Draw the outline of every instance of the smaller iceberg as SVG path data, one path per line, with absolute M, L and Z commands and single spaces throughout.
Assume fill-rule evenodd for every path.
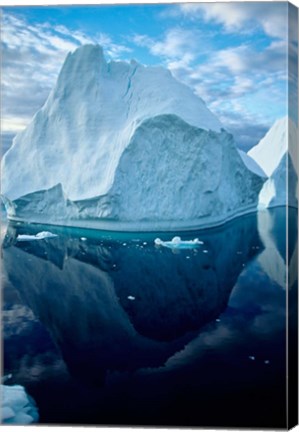
M 9 386 L 1 384 L 1 415 L 0 419 L 2 424 L 17 424 L 24 425 L 32 423 L 38 421 L 39 417 L 38 411 L 35 403 L 31 397 L 27 394 L 23 386 L 17 385 Z
M 170 241 L 162 241 L 159 237 L 154 240 L 155 245 L 167 247 L 173 249 L 186 249 L 195 248 L 204 243 L 197 238 L 193 240 L 181 240 L 181 237 L 177 236 L 176 236 Z
M 35 235 L 33 235 L 21 234 L 17 236 L 17 241 L 26 241 L 39 240 L 47 238 L 50 238 L 57 237 L 57 235 L 47 231 L 44 231 L 40 232 Z

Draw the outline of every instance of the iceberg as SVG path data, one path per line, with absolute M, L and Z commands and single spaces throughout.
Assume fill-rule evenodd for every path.
M 182 240 L 180 236 L 176 236 L 170 241 L 163 241 L 159 238 L 155 238 L 154 242 L 156 246 L 162 246 L 167 247 L 173 249 L 186 249 L 195 248 L 203 244 L 203 242 L 196 238 L 193 240 Z
M 256 162 L 266 174 L 268 179 L 264 184 L 259 196 L 259 209 L 288 205 L 295 207 L 298 205 L 298 193 L 297 189 L 298 181 L 298 177 L 297 132 L 297 128 L 295 123 L 286 116 L 276 121 L 261 141 L 248 152 L 248 156 Z
M 43 231 L 34 235 L 24 234 L 19 234 L 17 237 L 17 241 L 26 241 L 39 240 L 47 238 L 50 238 L 57 237 L 57 235 L 47 231 Z
M 256 174 L 262 177 L 267 178 L 267 176 L 266 174 L 258 163 L 251 157 L 246 153 L 240 149 L 238 149 L 239 154 L 247 168 Z
M 24 425 L 32 423 L 38 421 L 39 417 L 38 411 L 35 403 L 31 397 L 27 394 L 23 386 L 17 385 L 9 386 L 1 384 L 1 424 L 15 424 Z
M 30 222 L 125 231 L 170 231 L 180 229 L 185 230 L 221 224 L 234 217 L 255 210 L 264 178 L 248 169 L 237 149 L 232 135 L 224 130 L 220 122 L 200 98 L 189 88 L 175 79 L 168 70 L 161 67 L 146 67 L 134 61 L 106 61 L 101 46 L 86 44 L 67 56 L 57 81 L 45 104 L 36 114 L 27 128 L 16 136 L 12 146 L 2 159 L 2 191 L 10 219 Z M 24 159 L 27 163 L 19 170 L 20 164 Z

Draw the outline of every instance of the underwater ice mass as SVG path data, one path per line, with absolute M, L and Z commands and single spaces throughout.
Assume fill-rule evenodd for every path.
M 4 424 L 17 424 L 26 425 L 38 421 L 39 416 L 37 408 L 35 403 L 31 397 L 27 394 L 23 386 L 17 385 L 9 386 L 1 384 L 0 387 L 1 400 L 1 404 L 0 421 Z
M 232 135 L 223 129 L 221 123 L 198 96 L 189 88 L 175 79 L 168 70 L 161 67 L 146 67 L 134 61 L 106 61 L 101 46 L 86 44 L 67 56 L 55 86 L 44 105 L 37 113 L 27 128 L 15 137 L 12 148 L 5 154 L 2 163 L 2 198 L 10 219 L 31 222 L 125 231 L 160 231 L 185 230 L 218 225 L 237 216 L 254 211 L 258 208 L 286 204 L 285 188 L 276 185 L 285 181 L 285 159 L 289 157 L 284 146 L 287 120 L 283 119 L 275 125 L 275 143 L 271 138 L 271 132 L 247 154 L 237 149 Z M 271 154 L 276 156 L 269 167 L 268 148 L 270 144 L 282 150 L 277 152 L 272 149 Z M 298 181 L 294 171 L 294 185 Z M 277 197 L 278 188 L 282 195 Z

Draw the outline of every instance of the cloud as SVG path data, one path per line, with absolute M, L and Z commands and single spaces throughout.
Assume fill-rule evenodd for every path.
M 174 58 L 184 56 L 187 50 L 190 54 L 194 49 L 194 36 L 191 32 L 187 30 L 177 29 L 170 29 L 166 34 L 164 40 L 154 43 L 151 47 L 151 52 L 155 55 L 159 55 L 164 56 L 170 58 Z
M 286 57 L 287 48 L 284 42 L 274 42 L 262 51 L 258 51 L 252 46 L 246 45 L 214 51 L 200 64 L 190 69 L 174 71 L 177 78 L 192 86 L 197 94 L 204 99 L 208 106 L 219 118 L 227 129 L 233 133 L 238 144 L 242 149 L 247 150 L 261 139 L 265 132 L 271 125 L 274 119 L 282 115 L 280 111 L 287 108 L 286 101 Z
M 287 39 L 287 19 L 288 7 L 286 3 L 278 2 L 279 3 L 268 2 L 261 3 L 247 2 L 229 2 L 227 3 L 187 3 L 178 5 L 177 13 L 182 15 L 191 19 L 196 19 L 200 16 L 206 21 L 222 25 L 225 31 L 230 33 L 243 31 L 247 32 L 251 32 L 259 28 L 268 36 Z
M 132 39 L 133 43 L 139 46 L 148 48 L 149 52 L 154 56 L 162 57 L 169 69 L 175 69 L 183 67 L 188 67 L 195 59 L 198 54 L 204 52 L 207 48 L 206 46 L 204 50 L 200 42 L 204 37 L 199 30 L 190 30 L 174 27 L 176 28 L 171 28 L 165 33 L 163 37 L 158 38 L 152 38 L 146 35 L 135 35 Z
M 10 13 L 2 12 L 2 62 L 1 69 L 2 75 L 1 79 L 2 89 L 2 116 L 1 133 L 11 136 L 25 127 L 35 113 L 44 103 L 54 85 L 64 60 L 68 52 L 73 51 L 82 44 L 93 43 L 101 44 L 109 57 L 116 59 L 124 53 L 130 51 L 126 46 L 115 44 L 110 36 L 103 33 L 99 33 L 91 37 L 78 30 L 73 31 L 61 25 L 52 26 L 47 23 L 30 24 L 23 18 L 17 17 Z
M 287 46 L 285 42 L 280 41 L 278 42 L 273 42 L 263 50 L 257 50 L 254 46 L 247 44 L 240 45 L 236 47 L 221 49 L 212 53 L 204 64 L 198 66 L 198 70 L 202 73 L 209 73 L 213 70 L 217 71 L 221 70 L 228 76 L 235 76 L 241 74 L 249 74 L 268 75 L 274 73 L 278 73 L 282 76 L 286 74 Z

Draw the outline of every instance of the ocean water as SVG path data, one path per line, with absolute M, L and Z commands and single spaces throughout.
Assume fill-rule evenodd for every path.
M 8 224 L 5 228 L 1 254 L 2 264 L 2 280 L 3 374 L 12 374 L 5 384 L 21 384 L 36 401 L 40 415 L 40 422 L 45 424 L 142 425 L 216 427 L 281 428 L 286 426 L 286 223 L 285 208 L 278 208 L 237 219 L 219 228 L 190 233 L 115 234 L 102 232 L 31 225 Z M 194 249 L 172 250 L 154 245 L 154 238 L 171 239 L 175 234 L 187 239 L 199 238 L 205 243 Z M 289 226 L 293 234 L 289 240 L 289 258 L 291 268 L 296 258 L 296 210 L 289 209 Z M 33 234 L 46 230 L 59 234 L 56 238 L 24 242 L 17 242 L 18 234 Z M 290 274 L 288 297 L 296 295 L 297 278 Z M 289 303 L 290 320 L 295 322 L 296 309 Z

